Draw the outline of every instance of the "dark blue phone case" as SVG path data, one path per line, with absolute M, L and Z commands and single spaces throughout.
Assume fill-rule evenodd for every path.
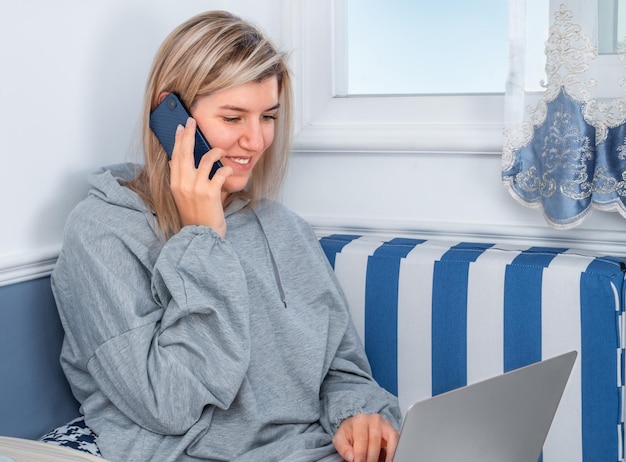
M 175 135 L 178 125 L 186 126 L 187 120 L 190 116 L 188 111 L 178 97 L 174 94 L 170 93 L 164 99 L 155 109 L 150 115 L 149 126 L 155 134 L 168 155 L 171 158 L 175 140 Z M 203 155 L 211 149 L 208 143 L 198 128 L 196 128 L 194 150 L 195 167 L 197 168 Z M 218 160 L 213 165 L 209 175 L 209 179 L 213 177 L 218 168 L 223 167 L 222 163 Z

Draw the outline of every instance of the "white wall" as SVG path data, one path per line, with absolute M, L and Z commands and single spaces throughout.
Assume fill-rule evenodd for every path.
M 28 0 L 6 4 L 0 17 L 0 134 L 3 141 L 0 186 L 2 225 L 0 229 L 0 286 L 50 272 L 61 244 L 62 227 L 69 211 L 87 192 L 86 174 L 103 164 L 140 159 L 137 148 L 138 120 L 146 76 L 154 51 L 173 27 L 194 14 L 207 9 L 226 8 L 258 23 L 281 47 L 294 52 L 292 62 L 299 104 L 296 149 L 283 195 L 284 202 L 313 223 L 319 232 L 375 232 L 432 238 L 522 242 L 534 245 L 565 245 L 623 254 L 626 248 L 625 221 L 616 214 L 595 212 L 581 227 L 566 232 L 549 229 L 538 209 L 527 209 L 516 203 L 500 183 L 500 156 L 498 144 L 482 133 L 500 131 L 498 126 L 488 119 L 479 131 L 467 125 L 456 139 L 435 131 L 429 111 L 416 115 L 419 130 L 409 133 L 409 143 L 398 143 L 394 132 L 384 126 L 350 132 L 333 114 L 320 125 L 314 115 L 325 110 L 324 101 L 310 91 L 325 74 L 328 66 L 318 62 L 318 45 L 326 47 L 330 34 L 316 26 L 308 37 L 303 30 L 315 15 L 327 14 L 330 2 L 321 0 L 217 0 L 173 2 L 169 0 L 60 0 L 55 2 Z M 471 105 L 464 104 L 462 112 L 472 112 Z M 330 85 L 323 83 L 324 91 L 328 93 Z M 315 78 L 305 80 L 307 71 Z
M 436 153 L 429 154 L 393 153 L 308 152 L 295 154 L 284 194 L 284 202 L 314 224 L 320 233 L 344 232 L 361 233 L 372 233 L 421 238 L 571 247 L 616 255 L 626 255 L 626 220 L 618 214 L 594 211 L 579 228 L 563 231 L 549 229 L 539 209 L 524 208 L 512 198 L 500 182 L 501 160 L 498 151 L 492 154 Z
M 71 208 L 85 195 L 87 173 L 102 165 L 128 160 L 140 160 L 136 144 L 145 81 L 153 55 L 165 36 L 179 23 L 199 12 L 212 9 L 227 9 L 257 23 L 280 42 L 281 16 L 280 0 L 215 0 L 174 2 L 170 0 L 24 0 L 4 3 L 0 15 L 0 137 L 3 141 L 0 172 L 0 188 L 2 224 L 0 228 L 0 279 L 12 281 L 34 272 L 46 272 L 53 263 L 60 244 L 63 224 Z M 34 269 L 43 262 L 44 268 Z

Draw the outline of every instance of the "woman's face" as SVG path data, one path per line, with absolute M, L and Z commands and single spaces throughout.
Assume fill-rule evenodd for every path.
M 191 113 L 211 147 L 224 149 L 225 153 L 220 159 L 223 164 L 233 169 L 233 174 L 227 178 L 222 190 L 225 194 L 243 190 L 249 181 L 254 167 L 274 139 L 275 121 L 279 106 L 277 77 L 271 77 L 259 83 L 254 82 L 219 91 L 209 95 L 198 98 L 191 109 Z

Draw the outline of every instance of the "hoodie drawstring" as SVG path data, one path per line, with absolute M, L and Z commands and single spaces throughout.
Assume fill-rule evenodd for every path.
M 259 224 L 268 246 L 269 252 L 276 281 L 279 292 L 284 308 L 287 308 L 287 303 L 285 293 L 282 284 L 276 261 L 274 257 L 268 237 L 262 222 L 262 221 L 254 208 L 252 209 Z

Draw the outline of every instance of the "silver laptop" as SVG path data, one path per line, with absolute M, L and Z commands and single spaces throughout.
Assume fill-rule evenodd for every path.
M 396 452 L 393 462 L 445 462 L 449 461 L 478 462 L 537 462 L 550 427 L 577 356 L 576 350 L 565 354 L 520 368 L 481 382 L 475 383 L 413 404 L 406 412 Z

